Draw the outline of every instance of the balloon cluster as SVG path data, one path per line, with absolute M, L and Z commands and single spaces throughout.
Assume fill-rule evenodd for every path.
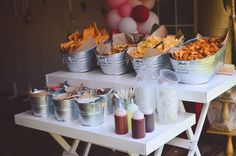
M 155 0 L 106 0 L 107 5 L 110 9 L 107 14 L 106 17 L 107 23 L 108 25 L 111 29 L 113 33 L 117 33 L 121 32 L 125 33 L 130 34 L 134 33 L 149 34 L 154 23 L 159 25 L 159 19 L 157 15 L 152 11 L 149 10 L 154 7 L 155 3 Z

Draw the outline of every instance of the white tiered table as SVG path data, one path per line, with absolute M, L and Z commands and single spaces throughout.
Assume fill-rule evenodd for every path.
M 177 124 L 165 125 L 160 125 L 156 122 L 156 128 L 155 132 L 148 134 L 144 139 L 138 140 L 130 138 L 130 134 L 119 136 L 114 133 L 113 119 L 105 120 L 104 124 L 95 128 L 80 126 L 79 121 L 76 121 L 70 124 L 66 124 L 55 121 L 53 118 L 41 118 L 33 117 L 30 112 L 24 112 L 15 116 L 15 120 L 16 124 L 49 132 L 61 145 L 65 150 L 74 153 L 79 141 L 77 139 L 89 142 L 88 147 L 85 152 L 85 156 L 88 152 L 88 150 L 91 143 L 127 152 L 127 153 L 147 155 L 156 150 L 155 155 L 161 155 L 163 145 L 167 143 L 176 146 L 189 149 L 188 155 L 201 155 L 197 145 L 211 100 L 212 100 L 229 89 L 236 85 L 236 72 L 231 76 L 219 75 L 213 76 L 209 82 L 199 85 L 178 84 L 177 88 L 181 100 L 195 102 L 199 102 L 204 104 L 195 132 L 193 134 L 191 127 L 195 121 L 195 117 L 193 114 L 185 113 L 185 109 L 182 103 L 180 101 L 180 108 L 183 113 L 180 114 Z M 97 70 L 86 72 L 87 73 L 73 73 L 65 71 L 60 71 L 45 75 L 47 82 L 54 84 L 66 81 L 71 85 L 78 86 L 82 83 L 86 86 L 94 88 L 101 87 L 106 87 L 121 88 L 133 86 L 135 78 L 134 72 L 119 76 L 103 75 Z M 75 141 L 71 147 L 61 136 L 67 136 L 75 139 Z M 188 139 L 179 138 L 175 137 L 184 131 L 187 131 Z

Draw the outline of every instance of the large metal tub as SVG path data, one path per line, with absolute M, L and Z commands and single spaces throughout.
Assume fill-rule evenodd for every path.
M 215 75 L 218 70 L 223 66 L 225 55 L 226 46 L 224 44 L 214 55 L 201 59 L 188 61 L 178 60 L 173 59 L 170 54 L 170 59 L 174 70 L 180 77 L 182 83 L 193 84 L 199 84 L 207 82 L 213 75 Z M 196 41 L 196 39 L 191 39 L 191 40 L 183 44 L 186 45 L 192 42 Z

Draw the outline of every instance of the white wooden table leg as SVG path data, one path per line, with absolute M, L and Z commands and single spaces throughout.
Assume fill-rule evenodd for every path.
M 200 116 L 199 120 L 198 121 L 196 129 L 194 135 L 192 129 L 190 128 L 187 130 L 186 131 L 188 138 L 193 141 L 193 146 L 190 150 L 188 154 L 188 156 L 193 156 L 195 154 L 198 156 L 202 155 L 200 153 L 200 151 L 198 145 L 197 146 L 202 130 L 206 117 L 207 113 L 209 108 L 210 102 L 208 103 L 204 103 L 203 106 Z M 186 112 L 186 111 L 182 102 L 182 100 L 179 104 L 180 108 L 180 111 L 185 112 Z
M 205 120 L 209 107 L 210 103 L 211 102 L 203 104 L 203 107 L 199 118 L 197 126 L 195 131 L 194 138 L 197 140 L 199 140 L 201 133 Z
M 198 147 L 198 142 L 197 141 L 193 141 L 192 143 L 192 147 L 190 149 L 188 153 L 188 156 L 194 156 L 192 155 L 200 156 L 201 156 L 201 155 L 200 151 Z
M 58 145 L 62 145 L 61 146 L 65 151 L 69 151 L 71 147 L 64 139 L 63 137 L 57 134 L 53 133 L 48 133 L 60 144 Z
M 204 103 L 202 109 L 202 111 L 201 111 L 197 126 L 194 134 L 195 148 L 192 150 L 190 150 L 188 155 L 191 156 L 193 156 L 195 154 L 198 156 L 202 155 L 200 153 L 200 151 L 197 145 L 200 138 L 200 137 L 202 130 L 206 117 L 207 113 L 209 108 L 210 102 L 208 103 Z
M 198 145 L 196 149 L 196 154 L 197 156 L 201 156 L 200 149 L 199 151 Z
M 194 134 L 193 133 L 192 128 L 190 128 L 186 131 L 185 131 L 189 139 L 193 139 Z M 186 112 L 186 110 L 182 101 L 179 101 L 179 107 L 181 112 Z
M 62 153 L 62 156 L 78 156 L 78 154 L 75 154 L 65 151 Z
M 80 141 L 77 139 L 75 139 L 71 147 L 70 152 L 72 153 L 76 153 L 76 150 L 78 146 Z
M 91 143 L 87 143 L 87 144 L 83 153 L 83 156 L 88 156 L 90 149 L 92 144 Z
M 154 156 L 161 156 L 164 146 L 165 145 L 162 146 L 155 151 Z
M 191 150 L 189 151 L 187 156 L 194 156 L 195 151 Z
M 78 156 L 78 154 L 76 152 L 77 146 L 78 148 L 79 140 L 75 139 L 71 147 L 70 145 L 69 145 L 62 136 L 59 135 L 54 133 L 49 133 L 58 143 L 65 151 L 63 152 L 62 156 Z

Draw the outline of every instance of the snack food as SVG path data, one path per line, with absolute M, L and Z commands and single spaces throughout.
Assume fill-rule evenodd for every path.
M 173 52 L 172 55 L 173 58 L 177 60 L 195 60 L 204 58 L 215 54 L 221 47 L 222 40 L 219 38 L 210 37 L 208 38 L 201 38 L 195 41 L 178 50 Z
M 126 49 L 128 45 L 126 44 L 120 44 L 116 45 L 112 45 L 112 51 L 111 52 L 112 54 L 121 52 L 125 49 Z
M 100 44 L 97 48 L 97 53 L 100 55 L 106 56 L 107 55 L 112 55 L 114 54 L 123 52 L 128 46 L 128 44 L 120 44 L 112 45 L 108 43 L 109 44 Z
M 166 51 L 175 46 L 181 43 L 182 39 L 178 39 L 173 35 L 168 35 L 167 37 L 163 38 L 156 36 L 149 36 L 144 40 L 136 45 L 138 46 L 134 48 L 130 53 L 131 57 L 136 58 L 141 58 L 143 57 L 145 52 L 147 48 L 152 48 L 162 53 L 166 52 Z
M 60 48 L 62 52 L 73 52 L 78 48 L 90 38 L 92 37 L 95 41 L 97 45 L 100 44 L 109 39 L 109 35 L 105 28 L 98 28 L 96 24 L 97 23 L 94 23 L 85 28 L 84 29 L 82 35 L 81 33 L 77 31 L 68 36 L 68 41 L 61 43 L 61 44 Z

